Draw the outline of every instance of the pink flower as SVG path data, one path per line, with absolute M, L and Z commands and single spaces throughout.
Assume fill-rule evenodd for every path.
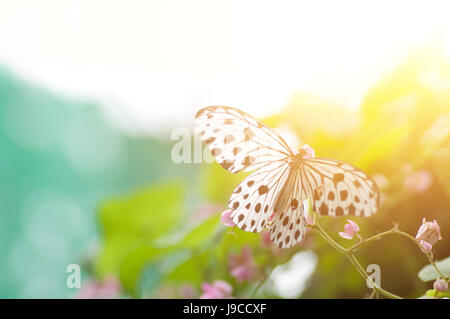
M 231 294 L 233 289 L 231 285 L 225 281 L 220 280 L 216 280 L 218 281 L 215 281 L 211 284 L 207 283 L 203 283 L 202 286 L 203 294 L 199 297 L 202 299 L 225 299 L 232 298 Z
M 75 296 L 75 298 L 80 299 L 109 299 L 118 298 L 121 291 L 121 287 L 119 281 L 115 277 L 111 276 L 106 279 L 102 282 L 93 279 L 87 280 L 82 283 L 82 287 Z
M 269 247 L 272 246 L 273 243 L 270 238 L 270 231 L 266 230 L 261 233 L 261 246 L 265 247 Z
M 437 241 L 442 239 L 440 232 L 440 228 L 435 219 L 433 222 L 427 222 L 425 218 L 423 218 L 422 224 L 420 227 L 416 236 L 416 240 L 420 241 L 424 241 L 431 245 L 433 245 L 438 242 Z
M 447 290 L 448 288 L 448 282 L 444 279 L 438 278 L 433 284 L 433 288 L 438 291 L 443 292 Z
M 150 295 L 150 296 L 145 295 L 144 298 L 148 298 L 165 299 L 173 299 L 177 297 L 177 293 L 176 288 L 172 285 L 168 284 L 164 284 L 159 287 L 158 288 L 154 296 Z
M 196 297 L 197 293 L 192 285 L 188 284 L 183 284 L 185 285 L 181 285 L 178 290 L 178 294 L 181 298 L 188 299 L 192 299 Z
M 343 238 L 348 239 L 352 239 L 359 231 L 360 230 L 358 225 L 354 222 L 350 220 L 346 220 L 349 222 L 344 226 L 344 232 L 339 232 L 339 235 Z
M 82 283 L 81 289 L 75 294 L 75 298 L 80 299 L 93 299 L 97 298 L 97 295 L 99 283 L 95 280 L 87 280 Z
M 239 283 L 245 280 L 249 280 L 253 277 L 255 270 L 255 265 L 253 261 L 253 255 L 250 246 L 244 246 L 240 255 L 233 254 L 229 256 L 229 260 L 230 274 L 237 279 Z
M 268 222 L 272 222 L 276 214 L 274 213 L 273 213 L 269 216 L 268 221 Z
M 236 226 L 236 225 L 233 221 L 231 216 L 233 212 L 234 211 L 229 209 L 224 211 L 221 216 L 221 221 L 225 226 L 232 227 Z
M 250 268 L 245 265 L 240 265 L 230 270 L 231 275 L 236 278 L 239 283 L 243 281 L 248 278 L 252 277 L 253 272 L 252 271 Z
M 300 154 L 302 154 L 302 159 L 307 159 L 314 158 L 315 156 L 315 152 L 307 143 L 300 148 Z
M 423 240 L 419 240 L 421 241 L 419 242 L 422 247 L 425 251 L 425 252 L 429 252 L 428 253 L 432 251 L 432 245 L 427 242 Z
M 422 193 L 424 192 L 431 186 L 433 177 L 432 176 L 430 172 L 426 170 L 419 170 L 407 176 L 404 180 L 404 184 L 406 188 L 415 193 Z

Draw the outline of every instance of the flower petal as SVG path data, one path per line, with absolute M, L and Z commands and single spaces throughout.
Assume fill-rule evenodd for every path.
M 221 215 L 221 221 L 225 226 L 232 227 L 236 226 L 236 225 L 233 221 L 231 217 L 233 210 L 225 210 Z
M 350 235 L 344 232 L 339 232 L 339 234 L 342 238 L 349 239 L 353 239 L 353 235 Z

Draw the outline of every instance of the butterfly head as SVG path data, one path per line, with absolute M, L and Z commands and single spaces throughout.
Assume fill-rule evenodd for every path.
M 299 152 L 297 156 L 298 156 L 302 159 L 307 159 L 316 157 L 315 156 L 315 151 L 308 145 L 306 144 L 299 148 Z

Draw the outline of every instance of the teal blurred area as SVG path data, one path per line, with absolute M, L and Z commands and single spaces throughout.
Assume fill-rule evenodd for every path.
M 196 169 L 182 170 L 167 159 L 171 147 L 152 138 L 130 136 L 118 130 L 107 118 L 95 102 L 71 100 L 60 96 L 21 79 L 3 67 L 0 71 L 0 145 L 1 153 L 0 162 L 0 269 L 0 298 L 67 298 L 74 292 L 66 287 L 66 265 L 79 262 L 95 253 L 99 246 L 96 209 L 106 196 L 123 193 L 159 180 L 182 179 L 191 180 Z

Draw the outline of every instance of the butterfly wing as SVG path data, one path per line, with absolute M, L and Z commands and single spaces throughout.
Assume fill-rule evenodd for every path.
M 251 171 L 260 168 L 269 163 L 272 163 L 293 155 L 292 151 L 282 137 L 265 124 L 257 120 L 246 113 L 231 107 L 219 106 L 209 106 L 198 111 L 195 120 L 195 131 L 199 134 L 201 139 L 209 148 L 211 153 L 222 167 L 233 173 L 241 171 Z
M 300 176 L 301 171 L 297 169 L 288 178 L 292 179 L 292 183 L 286 181 L 286 185 L 290 185 L 289 189 L 283 191 L 289 198 L 274 217 L 270 229 L 270 239 L 280 248 L 289 248 L 301 241 L 304 237 L 306 229 L 306 226 L 304 218 L 304 209 L 303 204 L 306 194 L 304 188 L 302 188 L 302 184 Z
M 233 173 L 256 170 L 244 179 L 235 189 L 229 201 L 229 206 L 233 211 L 231 217 L 238 227 L 246 231 L 260 232 L 270 223 L 270 237 L 280 248 L 287 248 L 302 240 L 305 233 L 304 211 L 302 203 L 305 198 L 310 198 L 315 211 L 322 215 L 340 216 L 345 215 L 370 216 L 377 211 L 379 204 L 379 192 L 376 185 L 364 172 L 347 163 L 331 159 L 315 158 L 304 160 L 302 165 L 294 170 L 289 161 L 294 154 L 283 138 L 269 127 L 244 112 L 230 107 L 220 106 L 209 106 L 197 112 L 195 122 L 195 129 L 222 167 Z
M 302 174 L 301 178 L 311 200 L 314 211 L 322 215 L 341 216 L 345 215 L 370 216 L 378 210 L 380 197 L 378 189 L 374 181 L 369 178 L 363 171 L 347 163 L 336 160 L 321 158 L 312 158 L 304 161 L 301 170 Z
M 288 163 L 283 161 L 270 163 L 257 170 L 245 178 L 235 189 L 231 197 L 228 205 L 233 211 L 231 217 L 236 225 L 243 230 L 253 232 L 261 232 L 268 224 L 269 217 L 274 213 L 274 203 L 279 194 L 282 190 L 285 183 L 289 175 L 290 167 Z
M 235 188 L 228 205 L 233 211 L 231 216 L 237 227 L 249 232 L 260 232 L 268 225 L 269 217 L 274 214 L 275 203 L 283 190 L 286 182 L 290 175 L 290 166 L 288 160 L 294 153 L 282 137 L 265 124 L 242 111 L 230 107 L 220 106 L 211 106 L 202 109 L 196 113 L 195 127 L 196 131 L 209 148 L 212 154 L 223 167 L 233 173 L 256 170 L 248 176 Z

